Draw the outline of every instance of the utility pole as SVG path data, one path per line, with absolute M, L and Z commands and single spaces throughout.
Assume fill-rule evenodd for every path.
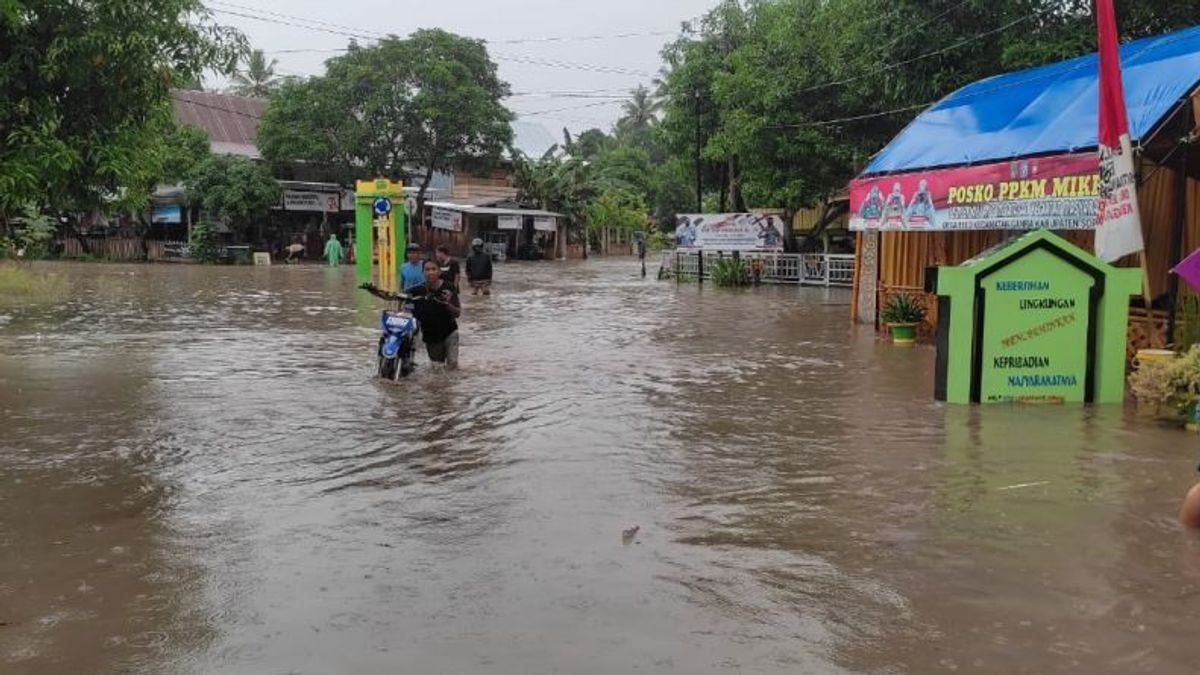
M 700 109 L 700 94 L 698 89 L 693 90 L 695 127 L 695 157 L 696 179 L 696 213 L 703 213 L 703 184 L 701 150 L 701 132 Z

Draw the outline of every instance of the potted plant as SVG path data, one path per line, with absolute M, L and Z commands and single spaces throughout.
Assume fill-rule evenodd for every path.
M 917 326 L 924 321 L 926 314 L 926 309 L 924 304 L 918 297 L 905 293 L 889 296 L 884 306 L 881 317 L 884 323 L 889 327 L 894 344 L 911 344 L 915 342 Z
M 1200 399 L 1200 346 L 1195 345 L 1173 359 L 1151 359 L 1139 358 L 1135 369 L 1129 378 L 1130 389 L 1140 412 L 1162 420 L 1180 424 L 1197 424 L 1197 403 Z

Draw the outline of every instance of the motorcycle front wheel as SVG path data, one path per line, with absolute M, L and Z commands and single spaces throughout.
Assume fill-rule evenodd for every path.
M 381 356 L 379 358 L 377 371 L 380 378 L 394 380 L 399 378 L 398 358 L 388 358 Z

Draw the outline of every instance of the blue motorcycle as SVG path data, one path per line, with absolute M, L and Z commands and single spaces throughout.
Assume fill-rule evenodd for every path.
M 379 338 L 377 352 L 377 374 L 379 378 L 396 381 L 411 374 L 415 368 L 414 358 L 416 342 L 419 331 L 419 323 L 412 313 L 409 301 L 414 299 L 408 295 L 390 293 L 368 284 L 359 287 L 385 300 L 398 302 L 399 311 L 383 311 L 381 317 L 382 333 Z
M 397 380 L 410 374 L 414 369 L 415 342 L 419 327 L 416 319 L 407 308 L 395 312 L 383 311 L 381 321 L 383 332 L 379 339 L 378 356 L 378 377 L 385 379 Z

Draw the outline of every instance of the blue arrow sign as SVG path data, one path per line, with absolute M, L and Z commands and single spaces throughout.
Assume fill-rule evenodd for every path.
M 385 216 L 391 213 L 392 209 L 392 202 L 386 197 L 375 198 L 373 202 L 373 210 L 376 215 Z

